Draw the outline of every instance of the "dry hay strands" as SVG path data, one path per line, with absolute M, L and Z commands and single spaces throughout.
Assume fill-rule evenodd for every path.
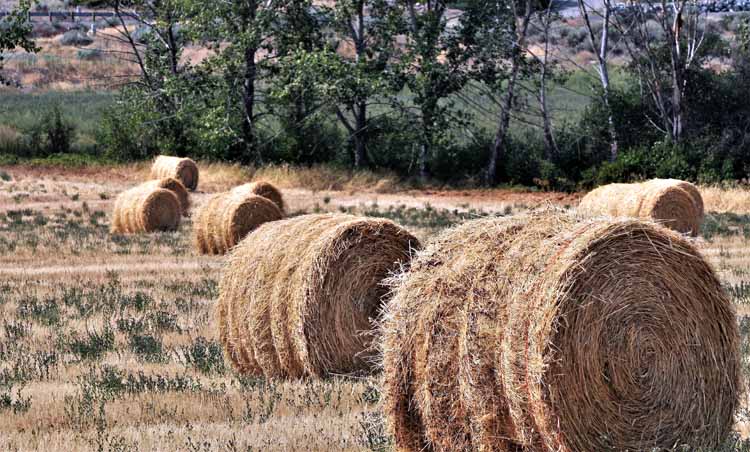
M 261 196 L 274 202 L 283 213 L 285 209 L 283 197 L 280 190 L 271 183 L 263 181 L 258 181 L 238 186 L 232 189 L 232 192 L 240 195 L 249 193 Z
M 671 179 L 655 179 L 644 183 L 632 184 L 612 184 L 597 188 L 588 194 L 582 199 L 578 209 L 582 214 L 593 216 L 604 215 L 633 217 L 654 220 L 670 228 L 682 233 L 689 233 L 694 236 L 698 235 L 704 214 L 704 205 L 699 190 L 692 183 Z
M 381 322 L 384 377 L 384 410 L 399 451 L 509 450 L 542 451 L 641 451 L 682 446 L 711 449 L 724 441 L 732 428 L 740 387 L 739 338 L 733 309 L 712 269 L 687 240 L 678 234 L 648 221 L 625 219 L 582 220 L 564 213 L 544 211 L 510 219 L 478 219 L 445 232 L 414 259 L 409 272 L 394 280 L 395 293 Z
M 179 201 L 182 215 L 187 217 L 190 205 L 189 194 L 184 185 L 177 179 L 170 177 L 149 181 L 142 184 L 145 188 L 159 188 L 166 189 L 174 193 Z
M 197 251 L 202 254 L 225 254 L 251 232 L 264 223 L 279 220 L 284 216 L 274 203 L 263 197 L 250 194 L 241 195 L 231 192 L 225 192 L 213 196 L 206 201 L 196 214 L 193 232 L 193 241 Z
M 187 189 L 193 191 L 197 188 L 199 179 L 199 171 L 197 165 L 192 159 L 160 155 L 155 160 L 151 169 L 151 178 L 158 179 L 170 177 L 178 179 Z
M 147 184 L 143 184 L 121 193 L 117 198 L 115 202 L 111 232 L 125 234 L 160 231 L 170 231 L 175 230 L 179 227 L 181 216 L 181 206 L 177 197 L 172 191 Z
M 364 218 L 347 215 L 324 214 L 303 216 L 265 224 L 244 240 L 234 249 L 221 279 L 217 315 L 221 340 L 228 359 L 239 372 L 282 378 L 320 377 L 338 374 L 367 373 L 373 371 L 373 355 L 377 352 L 372 345 L 374 333 L 372 320 L 380 315 L 388 290 L 381 282 L 408 263 L 414 249 L 420 246 L 418 240 L 404 229 L 389 220 Z

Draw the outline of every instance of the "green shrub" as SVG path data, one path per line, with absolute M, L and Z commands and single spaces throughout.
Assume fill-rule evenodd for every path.
M 80 30 L 75 29 L 67 32 L 61 37 L 60 42 L 62 45 L 67 46 L 84 47 L 90 45 L 94 42 L 94 39 L 90 37 Z

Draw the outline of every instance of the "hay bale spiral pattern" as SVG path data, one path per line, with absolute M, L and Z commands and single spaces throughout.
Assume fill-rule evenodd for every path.
M 539 451 L 648 450 L 685 444 L 694 449 L 719 445 L 729 433 L 738 404 L 739 376 L 738 334 L 734 311 L 713 271 L 693 247 L 678 234 L 653 224 L 635 220 L 586 220 L 548 212 L 508 219 L 475 220 L 445 232 L 412 262 L 411 270 L 394 281 L 396 293 L 383 320 L 384 408 L 398 451 L 510 450 Z
M 199 180 L 199 171 L 197 165 L 192 159 L 160 155 L 155 160 L 151 169 L 151 177 L 154 179 L 160 179 L 170 177 L 177 179 L 189 190 L 193 191 L 197 188 Z
M 371 371 L 373 355 L 377 351 L 372 347 L 373 327 L 371 321 L 379 316 L 388 289 L 381 284 L 384 279 L 409 261 L 413 249 L 419 246 L 419 240 L 389 220 L 363 218 L 346 215 L 324 214 L 303 216 L 263 225 L 234 248 L 221 279 L 216 315 L 220 338 L 228 359 L 239 372 L 270 377 L 320 377 L 336 374 L 347 374 Z
M 280 220 L 284 215 L 273 202 L 265 198 L 251 194 L 238 194 L 230 191 L 217 194 L 209 198 L 198 211 L 195 217 L 193 229 L 193 240 L 196 250 L 202 254 L 225 254 L 250 233 L 262 224 L 267 222 Z
M 594 216 L 604 215 L 632 217 L 653 220 L 679 232 L 697 235 L 704 217 L 704 205 L 699 190 L 692 183 L 671 179 L 655 179 L 644 183 L 630 184 L 612 184 L 600 187 L 587 194 L 581 201 L 578 211 L 585 215 Z
M 182 215 L 187 217 L 190 205 L 189 194 L 184 185 L 177 179 L 170 177 L 144 182 L 144 188 L 160 188 L 169 190 L 175 194 L 180 204 Z
M 111 233 L 129 234 L 147 232 L 176 230 L 179 226 L 181 217 L 181 207 L 178 198 L 172 191 L 157 187 L 152 184 L 144 184 L 121 193 L 115 201 L 111 229 Z
M 282 212 L 285 210 L 285 206 L 282 194 L 279 189 L 269 182 L 259 181 L 238 186 L 232 189 L 232 192 L 239 194 L 246 194 L 246 193 L 258 195 L 270 200 L 275 203 Z

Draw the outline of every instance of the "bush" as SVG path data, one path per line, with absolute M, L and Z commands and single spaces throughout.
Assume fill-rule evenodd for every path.
M 54 154 L 66 154 L 71 151 L 71 147 L 76 135 L 76 128 L 71 122 L 64 119 L 61 111 L 59 105 L 55 105 L 51 109 L 44 113 L 39 121 L 24 131 L 23 144 L 24 151 L 21 157 L 45 157 Z
M 104 53 L 99 49 L 82 49 L 77 51 L 78 59 L 88 61 L 93 61 L 102 59 Z
M 78 30 L 70 30 L 63 35 L 60 41 L 61 45 L 68 46 L 84 47 L 91 44 L 95 41 L 82 31 Z

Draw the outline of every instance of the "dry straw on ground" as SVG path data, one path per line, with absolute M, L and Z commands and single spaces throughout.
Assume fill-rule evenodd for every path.
M 279 189 L 270 183 L 262 181 L 258 181 L 235 187 L 232 192 L 239 195 L 246 194 L 253 194 L 261 196 L 274 202 L 283 213 L 285 207 L 282 194 Z
M 321 377 L 330 375 L 369 372 L 372 368 L 372 320 L 380 314 L 387 290 L 381 283 L 387 276 L 409 262 L 413 248 L 419 247 L 419 240 L 389 220 L 363 218 L 346 215 L 325 214 L 303 216 L 263 225 L 234 249 L 221 279 L 217 315 L 219 333 L 227 358 L 239 372 L 270 377 Z
M 155 179 L 170 177 L 180 180 L 187 189 L 193 191 L 197 188 L 199 179 L 199 173 L 198 168 L 195 162 L 188 158 L 183 158 L 159 155 L 155 160 L 151 169 L 151 177 Z
M 171 177 L 149 181 L 144 183 L 144 187 L 153 188 L 161 188 L 166 189 L 174 193 L 178 198 L 183 216 L 187 216 L 190 204 L 189 201 L 189 195 L 184 185 L 178 180 Z
M 697 235 L 704 217 L 704 206 L 699 190 L 692 184 L 682 181 L 670 179 L 655 179 L 644 183 L 634 184 L 612 184 L 597 188 L 588 194 L 582 199 L 578 209 L 582 214 L 593 216 L 604 215 L 633 217 L 653 220 L 679 232 Z
M 394 280 L 395 295 L 383 320 L 384 409 L 399 451 L 513 450 L 536 451 L 639 451 L 685 444 L 691 448 L 714 447 L 728 436 L 738 404 L 739 376 L 739 341 L 734 311 L 712 269 L 686 240 L 676 233 L 642 220 L 614 219 L 581 220 L 564 213 L 544 212 L 508 219 L 478 219 L 445 232 L 413 261 L 411 271 Z
M 282 219 L 283 213 L 273 202 L 263 197 L 247 193 L 235 193 L 231 191 L 217 194 L 209 198 L 196 213 L 193 228 L 193 240 L 196 250 L 202 254 L 225 254 L 251 232 L 264 223 Z
M 147 184 L 143 184 L 121 193 L 115 201 L 111 228 L 111 233 L 135 233 L 161 231 L 168 231 L 177 229 L 180 223 L 181 213 L 181 207 L 178 198 L 172 191 Z

